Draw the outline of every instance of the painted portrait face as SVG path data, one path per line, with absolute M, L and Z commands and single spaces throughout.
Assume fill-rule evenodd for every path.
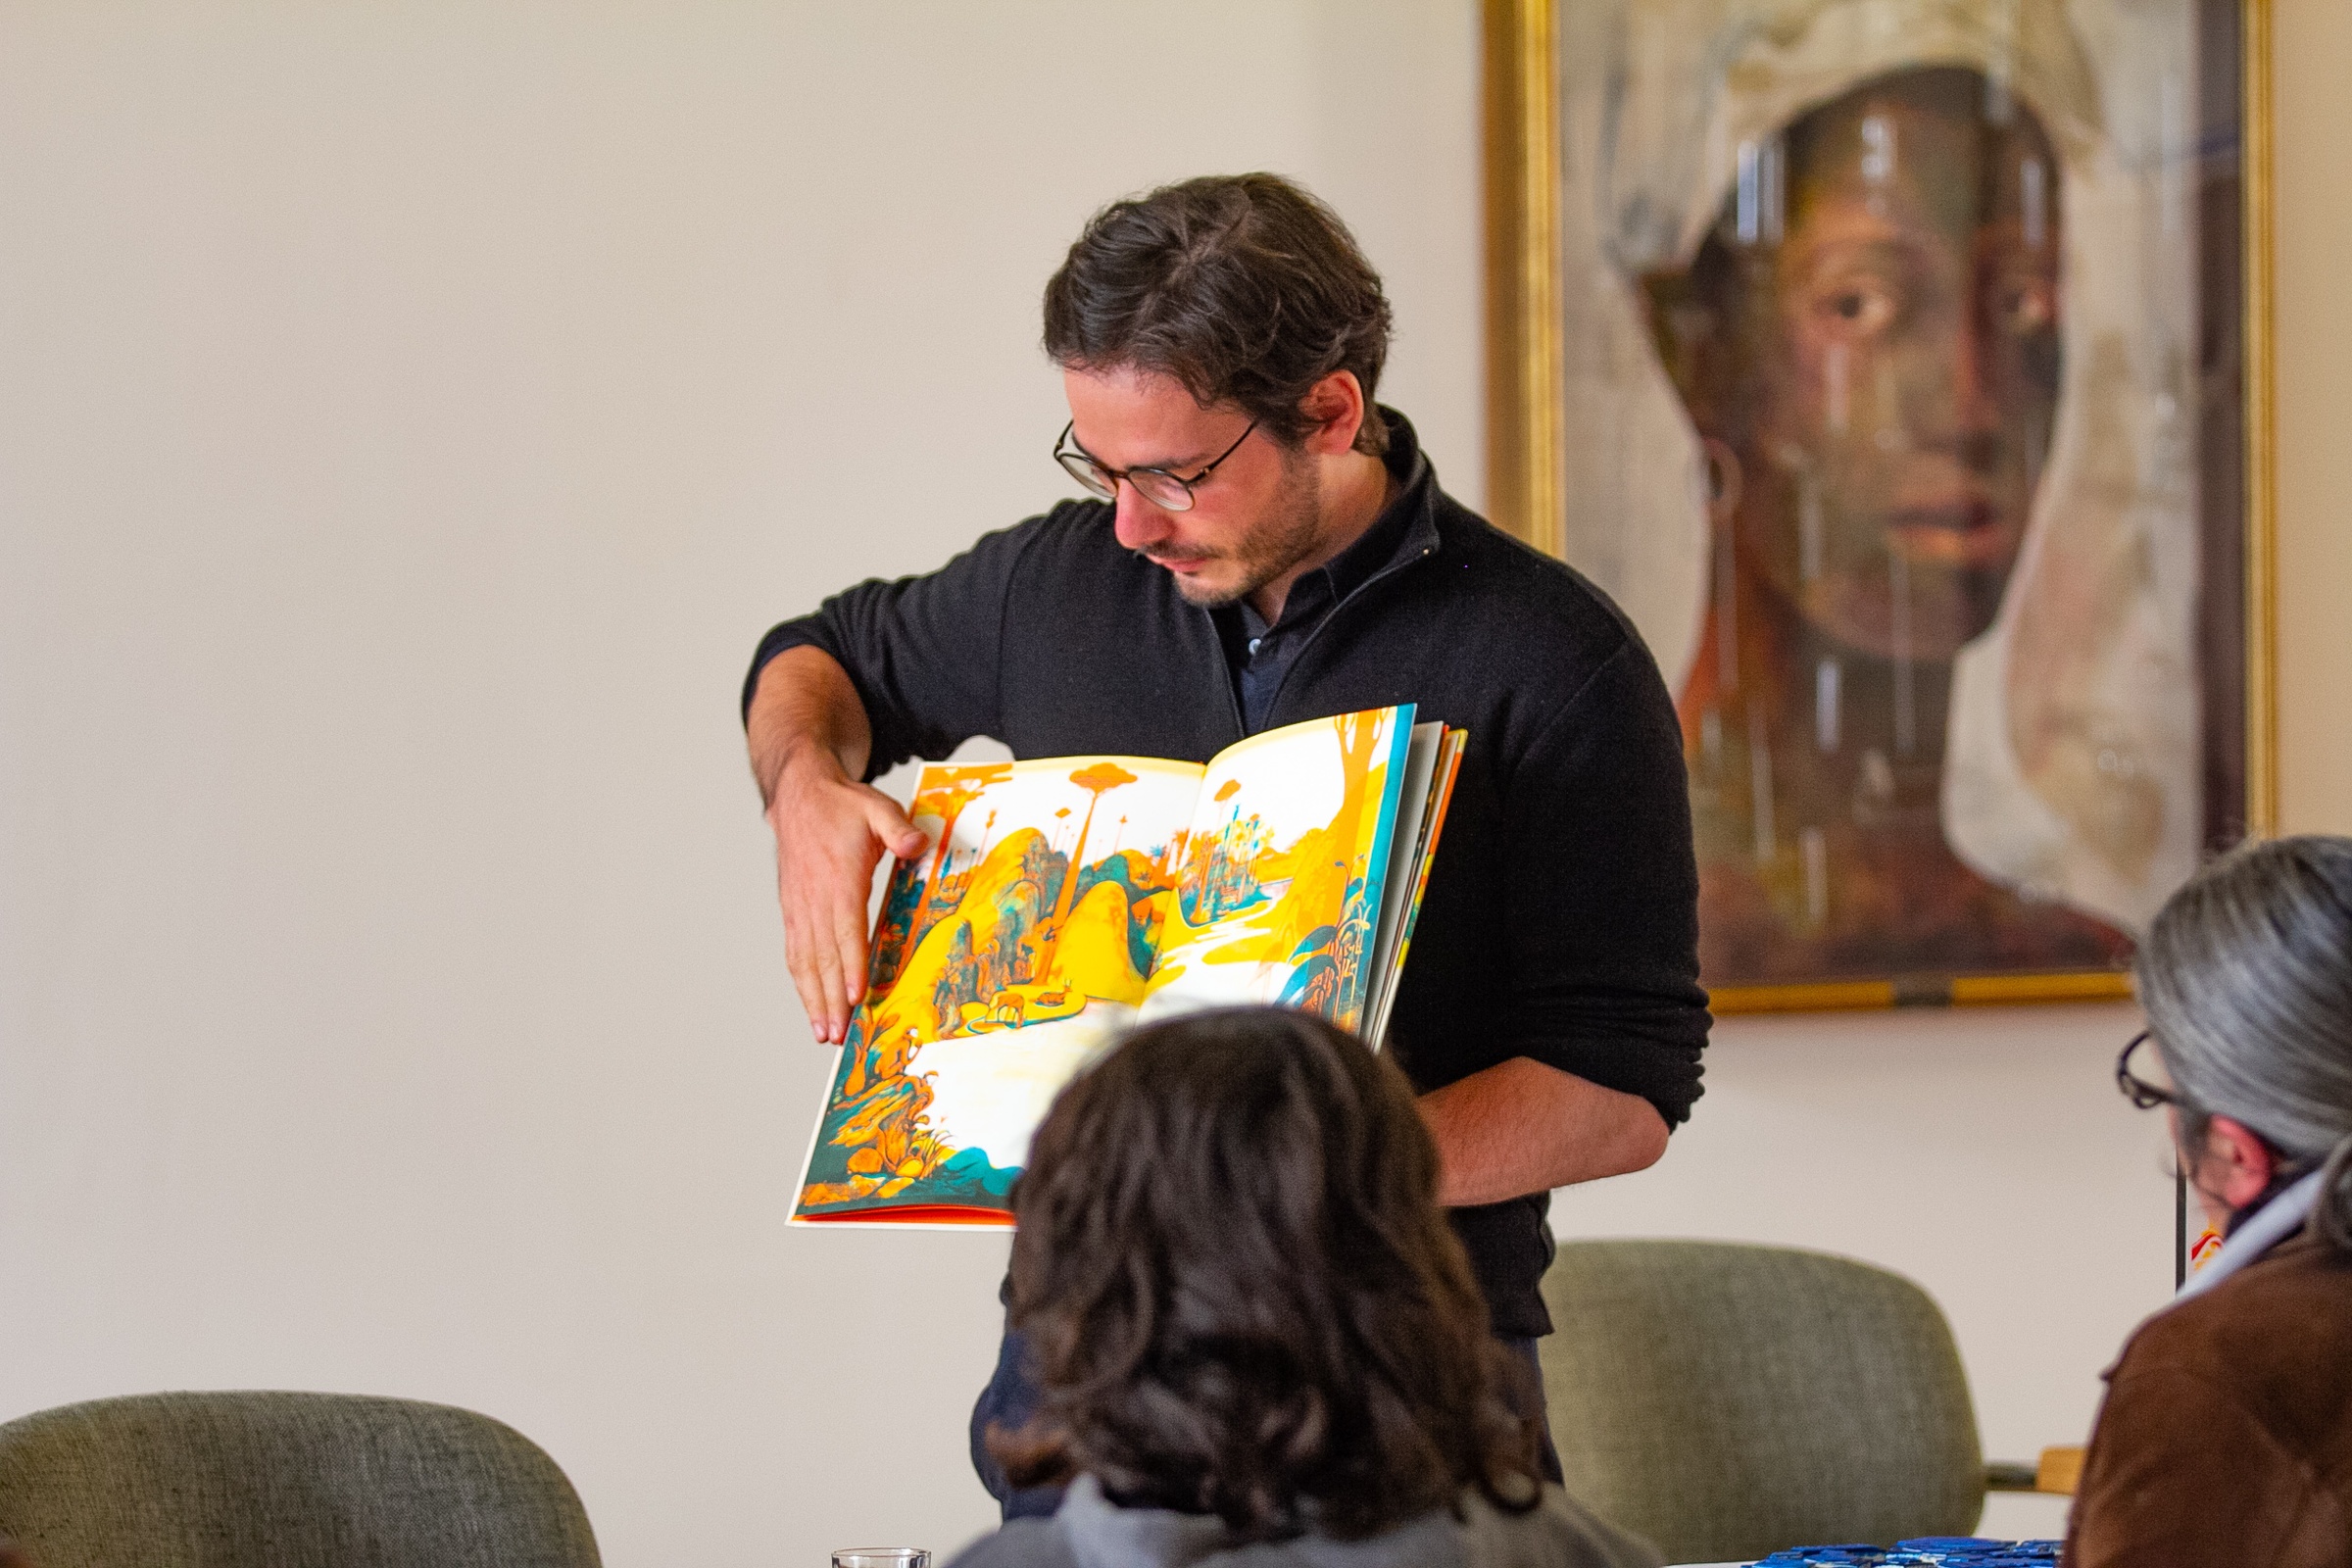
M 1708 450 L 1719 521 L 1729 519 L 1738 565 L 1829 641 L 1883 658 L 1943 662 L 1990 624 L 2018 557 L 2054 424 L 2059 380 L 2060 247 L 2057 163 L 2046 133 L 2024 103 L 1994 95 L 1978 72 L 1937 67 L 1884 75 L 1805 115 L 1749 158 L 1690 275 L 1651 288 L 1670 369 Z

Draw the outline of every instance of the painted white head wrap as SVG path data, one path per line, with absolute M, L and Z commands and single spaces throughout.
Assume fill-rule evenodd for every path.
M 1696 645 L 1707 548 L 1697 439 L 1647 345 L 1628 280 L 1689 263 L 1740 179 L 1742 155 L 1811 109 L 1893 70 L 1965 65 L 2034 110 L 2061 157 L 2063 374 L 2054 438 L 2021 554 L 1994 624 L 1957 656 L 1943 787 L 1943 826 L 1955 853 L 1988 878 L 2070 904 L 2135 932 L 2195 865 L 2203 827 L 2195 642 L 2197 542 L 2193 384 L 2195 229 L 2183 158 L 2194 100 L 2193 39 L 2101 0 L 1619 0 L 1620 4 L 1563 6 L 1569 416 L 1572 439 L 1568 555 L 1621 598 L 1678 685 Z

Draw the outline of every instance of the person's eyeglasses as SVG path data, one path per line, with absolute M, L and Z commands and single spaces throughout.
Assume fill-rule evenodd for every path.
M 2118 1057 L 2115 1073 L 2118 1088 L 2135 1107 L 2144 1110 L 2161 1105 L 2180 1103 L 2180 1098 L 2174 1091 L 2151 1083 L 2132 1072 L 2131 1060 L 2135 1051 L 2151 1038 L 2151 1031 L 2142 1030 L 2128 1043 Z
M 1189 478 L 1162 467 L 1140 467 L 1123 470 L 1108 468 L 1073 442 L 1074 420 L 1066 425 L 1053 452 L 1056 462 L 1089 492 L 1102 499 L 1115 501 L 1117 484 L 1123 478 L 1143 497 L 1160 509 L 1173 512 L 1189 511 L 1194 505 L 1194 489 L 1202 482 L 1245 442 L 1258 423 L 1254 419 L 1226 450 Z

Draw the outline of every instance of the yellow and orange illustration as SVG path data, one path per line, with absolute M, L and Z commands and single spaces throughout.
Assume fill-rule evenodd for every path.
M 1189 847 L 1179 896 L 1168 912 L 1147 1013 L 1198 1005 L 1278 1002 L 1316 1011 L 1350 1029 L 1360 1022 L 1390 828 L 1408 725 L 1395 710 L 1375 710 L 1263 734 L 1229 750 L 1211 763 L 1201 788 L 1207 808 Z
M 1251 737 L 1205 766 L 1147 759 L 1090 758 L 925 768 L 909 815 L 935 838 L 931 853 L 894 867 L 874 936 L 867 998 L 853 1019 L 807 1166 L 795 1218 L 1008 1223 L 1008 1192 L 1051 1097 L 1148 1004 L 1150 1011 L 1257 1000 L 1306 1006 L 1352 1027 L 1362 1009 L 1366 969 L 1410 709 L 1348 714 Z

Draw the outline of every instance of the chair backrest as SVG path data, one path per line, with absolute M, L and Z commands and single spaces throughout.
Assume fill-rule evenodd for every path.
M 1984 1470 L 1964 1371 L 1944 1316 L 1921 1288 L 1891 1273 L 1846 1259 L 1784 1249 L 1675 1241 L 1611 1241 L 1564 1244 L 1543 1286 L 1556 1328 L 1541 1349 L 1551 1426 L 1570 1493 L 1609 1520 L 1652 1539 L 1672 1561 L 1747 1560 L 1795 1545 L 1969 1534 L 1982 1513 Z
M 390 1398 L 267 1392 L 156 1394 L 58 1407 L 0 1426 L 0 1537 L 14 1537 L 43 1568 L 597 1568 L 599 1557 L 587 1516 L 564 1474 L 541 1448 L 497 1420 L 455 1407 Z

